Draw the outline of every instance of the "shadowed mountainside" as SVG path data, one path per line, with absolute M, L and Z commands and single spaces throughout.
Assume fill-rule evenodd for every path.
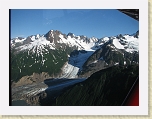
M 97 72 L 92 75 L 86 80 L 76 85 L 72 88 L 67 91 L 56 99 L 56 105 L 61 106 L 120 106 L 123 102 L 125 98 L 132 86 L 135 81 L 138 77 L 139 73 L 139 66 L 137 65 L 131 65 L 127 67 L 121 66 L 116 66 L 105 69 Z

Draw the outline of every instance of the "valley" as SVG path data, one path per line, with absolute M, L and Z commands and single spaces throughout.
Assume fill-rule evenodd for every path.
M 45 98 L 49 95 L 51 95 L 51 99 L 53 99 L 60 95 L 64 89 L 69 87 L 77 83 L 84 81 L 86 79 L 67 79 L 64 78 L 60 79 L 48 79 L 44 80 L 44 82 L 37 83 L 25 85 L 20 86 L 12 88 L 12 101 L 21 100 L 25 100 L 27 104 L 32 105 L 41 105 L 41 103 L 39 102 L 41 102 L 43 98 Z
M 120 34 L 116 36 L 106 37 L 100 39 L 95 37 L 89 38 L 86 36 L 81 35 L 79 36 L 72 34 L 74 33 L 65 34 L 57 30 L 50 30 L 49 32 L 43 35 L 32 35 L 26 38 L 18 38 L 11 39 L 11 46 L 10 50 L 11 54 L 11 74 L 10 81 L 11 95 L 10 99 L 15 105 L 17 100 L 24 100 L 28 105 L 33 106 L 44 106 L 67 105 L 96 105 L 94 104 L 104 105 L 104 103 L 108 105 L 120 105 L 122 101 L 117 101 L 118 99 L 112 103 L 108 103 L 106 99 L 101 102 L 100 103 L 99 98 L 103 98 L 105 94 L 110 100 L 109 94 L 112 94 L 112 87 L 119 86 L 126 94 L 129 88 L 138 75 L 139 66 L 139 31 L 138 31 L 132 35 L 122 35 Z M 67 101 L 72 98 L 70 97 L 75 98 L 75 102 L 65 101 L 64 100 L 65 97 Z M 124 79 L 124 82 L 119 83 L 120 79 Z M 85 101 L 88 100 L 92 101 L 90 103 Z M 112 79 L 117 81 L 113 83 Z M 82 99 L 81 103 L 77 102 Z M 117 88 L 116 93 L 119 90 Z M 96 99 L 97 103 L 94 102 Z M 94 95 L 94 98 L 91 97 Z M 100 71 L 102 75 L 100 75 Z M 123 92 L 119 93 L 123 94 Z

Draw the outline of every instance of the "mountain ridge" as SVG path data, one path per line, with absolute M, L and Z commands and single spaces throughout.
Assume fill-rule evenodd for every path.
M 79 76 L 78 73 L 85 70 L 86 66 L 85 65 L 88 59 L 94 54 L 98 51 L 102 50 L 105 47 L 110 47 L 103 53 L 98 55 L 103 55 L 109 54 L 109 50 L 111 52 L 116 52 L 116 54 L 120 52 L 128 52 L 126 53 L 131 54 L 134 52 L 138 52 L 138 41 L 139 31 L 132 35 L 124 35 L 124 36 L 120 34 L 116 36 L 100 38 L 100 39 L 94 37 L 90 38 L 86 36 L 80 35 L 82 36 L 77 36 L 70 32 L 67 35 L 62 33 L 61 31 L 55 30 L 51 30 L 44 35 L 40 35 L 40 34 L 28 36 L 27 38 L 23 38 L 19 37 L 11 40 L 11 59 L 13 64 L 12 65 L 12 73 L 15 77 L 16 74 L 16 76 L 15 81 L 20 79 L 16 79 L 18 77 L 26 76 L 27 75 L 31 75 L 36 71 L 35 73 L 48 72 L 49 72 L 50 76 L 56 75 L 56 77 L 64 77 L 59 74 L 65 74 L 66 71 L 63 71 L 63 69 L 72 68 L 70 71 L 72 71 L 76 75 L 74 76 L 71 75 L 73 78 Z M 102 65 L 110 64 L 108 63 L 108 59 L 100 56 L 96 56 L 99 58 L 94 58 L 91 62 L 95 63 L 100 60 L 100 64 L 102 60 L 105 60 Z M 110 66 L 120 61 L 116 60 L 113 64 L 109 65 Z M 26 73 L 30 68 L 31 72 L 26 74 Z M 51 70 L 55 67 L 55 71 Z M 20 76 L 22 75 L 18 73 L 23 73 L 24 75 Z M 66 67 L 68 68 L 64 68 L 64 66 Z M 57 71 L 56 67 L 58 67 Z M 95 72 L 94 70 L 93 73 Z
M 10 49 L 11 57 L 11 77 L 12 95 L 12 99 L 25 99 L 28 104 L 42 104 L 46 105 L 51 103 L 50 99 L 54 102 L 55 98 L 60 99 L 55 96 L 57 96 L 68 89 L 73 87 L 77 82 L 81 82 L 84 80 L 91 80 L 93 75 L 95 77 L 98 72 L 106 71 L 106 69 L 111 68 L 115 71 L 115 68 L 121 71 L 123 67 L 127 68 L 133 65 L 135 66 L 139 64 L 139 31 L 131 35 L 122 35 L 120 34 L 116 36 L 100 38 L 100 39 L 93 37 L 89 38 L 83 35 L 77 36 L 72 33 L 64 34 L 57 30 L 51 30 L 44 35 L 37 34 L 26 37 L 28 38 L 23 38 L 19 37 L 10 41 L 11 43 Z M 57 92 L 50 92 L 50 82 L 55 82 L 58 84 L 59 88 Z M 67 79 L 70 83 L 65 84 Z M 52 93 L 53 93 L 54 97 L 52 98 Z M 63 89 L 62 85 L 66 88 Z M 96 83 L 93 81 L 94 85 Z

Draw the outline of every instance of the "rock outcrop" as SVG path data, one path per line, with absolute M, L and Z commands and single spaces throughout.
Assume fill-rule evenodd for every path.
M 30 76 L 23 76 L 17 83 L 13 83 L 12 86 L 12 87 L 16 87 L 29 84 L 41 82 L 48 78 L 50 78 L 49 74 L 45 72 L 43 72 L 39 74 L 38 73 L 34 73 Z

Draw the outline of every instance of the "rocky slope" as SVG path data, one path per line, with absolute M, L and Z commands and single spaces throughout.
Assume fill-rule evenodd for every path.
M 24 76 L 29 76 L 33 74 L 34 73 L 40 73 L 44 72 L 48 73 L 51 77 L 58 77 L 62 75 L 60 74 L 64 71 L 61 70 L 65 64 L 68 60 L 71 53 L 75 50 L 89 50 L 93 51 L 98 48 L 94 48 L 95 44 L 97 40 L 96 38 L 88 38 L 85 36 L 75 36 L 74 34 L 70 33 L 67 35 L 61 33 L 60 31 L 50 30 L 47 34 L 40 36 L 39 34 L 37 35 L 33 35 L 26 38 L 22 38 L 18 37 L 11 40 L 11 70 L 11 80 L 16 82 Z
M 139 56 L 138 45 L 138 41 L 137 36 L 138 32 L 132 36 L 124 35 L 126 36 L 119 35 L 116 37 L 110 38 L 106 38 L 109 39 L 107 42 L 102 45 L 101 48 L 96 50 L 86 61 L 83 65 L 83 68 L 79 74 L 80 77 L 88 77 L 92 74 L 102 69 L 116 65 L 124 66 L 125 65 L 129 65 L 138 64 L 139 62 Z
M 46 105 L 45 101 L 49 103 L 48 99 L 50 99 L 47 94 L 51 94 L 45 91 L 48 86 L 43 85 L 46 79 L 73 79 L 78 78 L 76 79 L 82 78 L 86 79 L 92 75 L 96 72 L 117 65 L 117 66 L 126 67 L 132 65 L 139 65 L 139 31 L 131 35 L 120 35 L 112 37 L 106 37 L 98 39 L 94 37 L 90 38 L 82 35 L 81 36 L 77 36 L 72 33 L 66 35 L 59 31 L 55 30 L 51 30 L 44 35 L 32 35 L 25 38 L 18 37 L 11 40 L 10 52 L 11 54 L 11 73 L 12 95 L 12 99 L 26 99 L 29 104 L 40 104 L 40 102 Z
M 123 102 L 129 91 L 137 79 L 139 75 L 139 66 L 137 65 L 131 65 L 129 66 L 114 66 L 97 72 L 92 75 L 87 79 L 85 81 L 75 85 L 75 86 L 69 89 L 61 95 L 56 99 L 56 105 L 59 106 L 118 106 L 122 105 Z
M 55 30 L 50 30 L 47 34 L 43 35 L 38 35 L 40 34 L 30 36 L 26 38 L 20 38 L 22 37 L 15 38 L 11 40 L 11 78 L 12 82 L 16 82 L 24 76 L 29 76 L 35 73 L 40 73 L 44 72 L 48 73 L 50 77 L 65 77 L 67 78 L 65 69 L 71 69 L 73 75 L 69 75 L 69 78 L 73 78 L 78 77 L 78 72 L 80 77 L 87 77 L 97 71 L 117 64 L 122 65 L 126 65 L 134 63 L 138 63 L 138 53 L 139 31 L 132 35 L 126 35 L 122 36 L 121 34 L 115 37 L 107 37 L 99 39 L 94 37 L 90 38 L 83 36 L 77 36 L 72 33 L 64 34 L 59 31 Z

